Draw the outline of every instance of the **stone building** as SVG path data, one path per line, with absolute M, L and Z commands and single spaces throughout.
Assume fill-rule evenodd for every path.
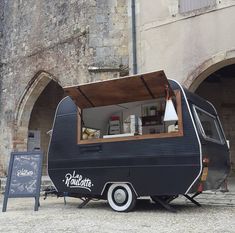
M 169 78 L 176 79 L 191 90 L 208 99 L 216 105 L 225 129 L 227 137 L 230 141 L 233 161 L 235 161 L 235 100 L 232 95 L 235 85 L 235 31 L 233 30 L 235 21 L 235 0 L 229 0 L 129 0 L 88 0 L 32 1 L 22 0 L 12 1 L 0 0 L 0 170 L 1 176 L 5 175 L 11 151 L 38 148 L 44 151 L 44 174 L 46 174 L 47 152 L 49 137 L 47 133 L 52 127 L 53 116 L 58 103 L 63 96 L 63 87 L 98 80 L 123 76 L 136 71 L 140 73 L 163 69 Z
M 49 139 L 47 132 L 51 129 L 55 109 L 59 101 L 63 96 L 62 87 L 84 82 L 117 77 L 128 73 L 128 58 L 129 54 L 128 41 L 128 23 L 127 6 L 125 0 L 112 1 L 100 0 L 91 0 L 29 1 L 25 0 L 9 1 L 0 0 L 0 10 L 1 22 L 0 26 L 1 52 L 0 78 L 1 82 L 0 99 L 0 169 L 3 176 L 6 170 L 11 150 L 25 150 L 33 145 L 43 150 L 46 156 Z M 45 155 L 44 164 L 44 172 L 47 163 Z

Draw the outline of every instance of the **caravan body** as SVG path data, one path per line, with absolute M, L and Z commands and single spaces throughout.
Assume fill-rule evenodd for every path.
M 181 194 L 194 193 L 200 192 L 205 190 L 218 189 L 229 173 L 230 169 L 229 151 L 224 133 L 215 109 L 212 104 L 185 89 L 175 81 L 166 79 L 163 70 L 152 73 L 122 78 L 121 83 L 117 80 L 112 80 L 71 87 L 65 89 L 69 96 L 65 98 L 59 103 L 55 116 L 48 157 L 48 173 L 56 188 L 59 192 L 69 194 L 70 196 L 106 199 L 114 210 L 121 211 L 128 211 L 133 207 L 137 197 L 145 196 L 158 197 L 176 197 Z M 120 132 L 112 135 L 101 129 L 105 119 L 110 119 L 113 115 L 118 115 L 119 119 L 127 113 L 131 115 L 137 114 L 142 122 L 142 134 L 134 134 L 123 132 L 124 128 L 120 127 Z M 162 115 L 157 117 L 157 110 L 154 116 L 145 116 L 145 107 L 150 101 L 165 100 L 167 93 L 173 101 L 178 117 L 178 121 L 166 126 L 167 122 L 163 122 Z M 89 128 L 100 129 L 99 135 L 94 138 L 84 138 L 84 132 Z M 106 94 L 103 90 L 110 87 L 110 91 Z M 122 126 L 125 119 L 120 119 Z M 160 125 L 151 128 L 155 123 Z M 149 98 L 144 94 L 149 92 Z M 148 121 L 153 118 L 157 121 Z M 173 131 L 168 131 L 173 127 Z M 145 130 L 150 128 L 149 132 Z

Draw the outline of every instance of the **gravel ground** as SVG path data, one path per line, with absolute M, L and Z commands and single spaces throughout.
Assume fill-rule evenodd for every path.
M 172 202 L 172 206 L 177 210 L 177 213 L 171 213 L 161 208 L 147 200 L 141 200 L 137 202 L 137 205 L 133 212 L 127 213 L 119 213 L 112 211 L 106 201 L 91 202 L 82 209 L 78 209 L 79 200 L 72 198 L 67 198 L 67 205 L 64 205 L 62 198 L 49 197 L 45 200 L 41 199 L 41 206 L 38 212 L 33 212 L 34 202 L 33 198 L 17 199 L 9 199 L 8 204 L 7 212 L 0 214 L 0 233 L 23 232 L 32 232 L 37 233 L 50 232 L 98 232 L 129 232 L 127 233 L 136 232 L 177 232 L 181 233 L 186 232 L 199 232 L 216 233 L 235 232 L 235 205 L 231 204 L 231 200 L 227 202 L 220 202 L 217 206 L 215 202 L 211 202 L 210 195 L 208 201 L 204 200 L 201 208 L 186 202 L 184 198 L 180 198 Z M 0 202 L 2 207 L 3 196 L 1 196 Z

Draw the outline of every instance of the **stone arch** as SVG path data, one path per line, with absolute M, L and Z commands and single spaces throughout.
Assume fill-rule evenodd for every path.
M 28 84 L 25 89 L 23 94 L 18 104 L 16 109 L 15 122 L 15 131 L 13 139 L 13 146 L 14 150 L 26 150 L 27 148 L 28 128 L 29 122 L 34 105 L 40 95 L 49 83 L 49 82 L 53 80 L 57 83 L 59 82 L 50 74 L 44 71 L 41 71 L 36 74 Z
M 235 124 L 234 118 L 235 112 L 235 102 L 234 98 L 235 78 L 235 50 L 230 50 L 230 51 L 223 53 L 216 54 L 216 55 L 204 62 L 195 70 L 188 77 L 183 83 L 186 88 L 211 102 L 215 106 L 223 126 L 225 133 L 226 137 L 230 142 L 230 153 L 232 165 L 232 171 L 230 175 L 233 176 L 235 175 L 235 171 L 234 167 L 235 161 L 235 130 L 234 132 Z
M 191 91 L 194 92 L 205 79 L 213 73 L 218 70 L 226 66 L 233 64 L 235 64 L 235 49 L 226 52 L 222 52 L 215 55 L 209 59 L 205 61 L 200 65 L 187 77 L 185 81 L 183 81 L 183 85 Z

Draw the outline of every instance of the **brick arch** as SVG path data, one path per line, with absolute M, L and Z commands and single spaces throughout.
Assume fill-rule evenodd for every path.
M 50 74 L 44 71 L 40 71 L 32 78 L 26 87 L 22 96 L 19 101 L 16 109 L 15 124 L 15 130 L 13 138 L 13 146 L 14 150 L 25 150 L 27 149 L 28 127 L 32 111 L 35 103 L 42 92 L 46 87 L 49 83 L 52 80 L 58 83 L 58 81 Z
M 230 50 L 230 51 L 218 53 L 209 59 L 200 64 L 183 82 L 183 85 L 190 90 L 190 91 L 195 92 L 196 90 L 203 81 L 210 75 L 216 71 L 228 65 L 235 64 L 235 50 Z

